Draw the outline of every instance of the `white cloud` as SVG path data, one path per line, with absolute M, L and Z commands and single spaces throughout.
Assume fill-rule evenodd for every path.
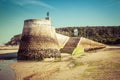
M 40 0 L 10 0 L 15 4 L 16 4 L 20 6 L 32 5 L 36 6 L 35 5 L 47 8 L 51 9 L 55 9 L 55 8 L 48 4 Z

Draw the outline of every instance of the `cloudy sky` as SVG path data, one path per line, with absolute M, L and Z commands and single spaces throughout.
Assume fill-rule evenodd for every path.
M 37 18 L 42 18 L 46 17 L 46 12 L 50 11 L 50 16 L 52 19 L 52 25 L 54 25 L 57 29 L 57 27 L 76 26 L 114 26 L 119 26 L 120 24 L 120 0 L 0 0 L 0 44 L 2 44 L 10 40 L 10 38 L 14 35 L 18 34 L 22 32 L 24 20 L 27 19 Z

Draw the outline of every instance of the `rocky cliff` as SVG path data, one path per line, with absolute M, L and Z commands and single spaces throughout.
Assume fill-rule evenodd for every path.
M 21 38 L 22 35 L 20 34 L 13 36 L 10 41 L 5 44 L 6 45 L 19 45 Z

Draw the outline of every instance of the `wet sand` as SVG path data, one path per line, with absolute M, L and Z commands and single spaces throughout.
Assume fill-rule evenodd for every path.
M 0 80 L 16 80 L 16 77 L 14 71 L 9 67 L 9 63 L 10 64 L 12 63 L 16 61 L 11 60 L 0 60 Z
M 15 71 L 14 73 L 13 69 L 9 67 L 9 64 L 16 62 L 18 47 L 19 46 L 0 46 L 0 80 L 16 80 Z

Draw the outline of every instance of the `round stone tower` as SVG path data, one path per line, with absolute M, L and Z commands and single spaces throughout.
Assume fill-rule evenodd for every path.
M 61 57 L 60 54 L 59 50 L 58 43 L 56 36 L 56 33 L 54 27 L 51 26 L 51 20 L 48 18 L 44 19 L 33 19 L 25 20 L 24 22 L 24 26 L 22 34 L 22 36 L 19 49 L 18 54 L 18 60 L 43 60 L 44 58 L 48 58 L 52 57 L 57 58 Z

